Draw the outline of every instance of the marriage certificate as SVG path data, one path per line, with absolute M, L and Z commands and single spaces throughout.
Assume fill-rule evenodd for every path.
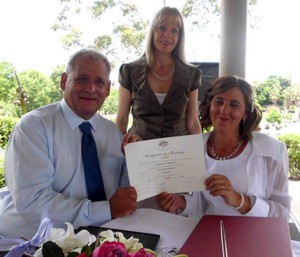
M 207 177 L 206 173 L 204 155 L 204 151 L 202 134 L 191 135 L 163 138 L 130 143 L 125 146 L 125 153 L 131 187 L 132 186 L 136 188 L 138 196 L 138 201 L 154 196 L 162 192 L 175 193 L 180 193 L 205 190 L 204 181 Z

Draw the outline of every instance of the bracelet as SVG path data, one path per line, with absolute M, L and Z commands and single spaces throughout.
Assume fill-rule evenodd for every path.
M 243 194 L 241 193 L 239 193 L 241 197 L 241 202 L 239 206 L 235 207 L 235 209 L 239 210 L 240 209 L 244 206 L 245 200 L 245 198 Z
M 179 215 L 180 214 L 184 211 L 180 208 L 178 208 L 175 210 L 175 214 Z

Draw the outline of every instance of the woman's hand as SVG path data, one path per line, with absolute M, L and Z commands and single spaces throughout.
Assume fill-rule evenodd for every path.
M 129 143 L 135 142 L 142 141 L 142 140 L 138 135 L 126 133 L 123 137 L 122 146 L 121 144 L 121 149 L 124 155 L 125 155 L 124 147 Z
M 241 197 L 240 193 L 236 192 L 232 186 L 230 180 L 225 176 L 218 174 L 214 174 L 207 178 L 205 182 L 206 188 L 212 196 L 220 196 L 224 199 L 225 203 L 233 207 L 236 207 L 240 205 L 242 200 Z
M 126 144 L 139 141 L 143 141 L 142 140 L 138 135 L 134 134 L 127 133 L 123 136 L 123 140 L 122 144 L 123 148 Z
M 186 207 L 186 202 L 185 198 L 182 195 L 172 194 L 164 192 L 158 195 L 157 194 L 157 199 L 158 205 L 161 209 L 167 212 L 174 213 L 178 214 L 178 210 L 179 210 L 183 211 Z

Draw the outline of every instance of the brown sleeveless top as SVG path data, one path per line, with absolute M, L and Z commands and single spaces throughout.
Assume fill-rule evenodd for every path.
M 133 134 L 137 134 L 144 140 L 166 137 L 179 136 L 188 134 L 186 127 L 186 114 L 187 104 L 189 100 L 189 92 L 200 88 L 201 71 L 197 67 L 189 66 L 176 59 L 175 62 L 175 72 L 173 78 L 173 83 L 161 106 L 160 105 L 147 80 L 147 65 L 144 56 L 139 59 L 131 63 L 122 64 L 119 70 L 119 84 L 131 91 L 131 111 L 133 118 L 133 123 L 128 132 Z

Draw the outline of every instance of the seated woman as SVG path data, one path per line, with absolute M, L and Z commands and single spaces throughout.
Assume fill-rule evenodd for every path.
M 242 79 L 235 76 L 223 76 L 213 81 L 208 88 L 205 99 L 200 106 L 202 127 L 207 129 L 212 128 L 211 132 L 203 134 L 205 153 L 205 158 L 208 177 L 205 182 L 206 191 L 194 192 L 191 197 L 181 196 L 165 193 L 160 195 L 159 206 L 166 211 L 179 213 L 191 216 L 200 216 L 204 214 L 219 215 L 241 215 L 254 216 L 289 217 L 291 198 L 288 191 L 288 156 L 286 147 L 284 143 L 257 130 L 262 117 L 261 112 L 255 104 L 252 86 Z

